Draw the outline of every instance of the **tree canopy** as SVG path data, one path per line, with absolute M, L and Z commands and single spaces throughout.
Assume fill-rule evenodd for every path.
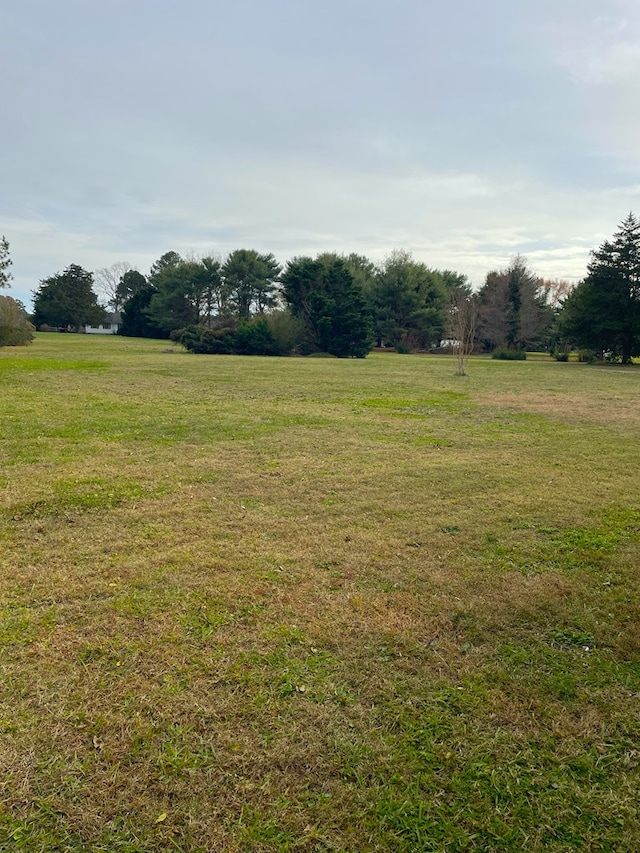
M 238 249 L 231 253 L 222 267 L 221 272 L 225 287 L 226 297 L 240 320 L 248 320 L 252 311 L 262 314 L 266 309 L 275 307 L 277 303 L 277 281 L 282 268 L 272 254 L 261 254 L 254 250 Z
M 640 221 L 630 212 L 611 240 L 607 240 L 597 249 L 593 251 L 587 277 L 565 299 L 560 320 L 560 335 L 572 344 L 602 352 L 606 351 L 626 364 L 630 363 L 633 356 L 640 356 Z
M 135 290 L 124 303 L 121 315 L 121 320 L 118 331 L 120 335 L 132 337 L 163 338 L 169 337 L 167 331 L 157 326 L 149 315 L 149 306 L 154 295 L 157 291 L 151 282 L 145 282 L 144 286 Z
M 150 275 L 149 280 L 155 290 L 149 304 L 148 314 L 154 324 L 168 332 L 176 328 L 197 324 L 200 319 L 200 302 L 196 283 L 199 271 L 196 263 L 184 260 L 177 256 L 177 260 L 160 267 Z
M 169 252 L 152 266 L 149 282 L 154 291 L 146 311 L 154 325 L 168 333 L 176 329 L 197 325 L 203 325 L 211 327 L 214 317 L 226 315 L 226 308 L 220 262 L 210 256 L 199 260 L 184 260 L 176 252 Z
M 464 277 L 452 272 L 434 270 L 413 259 L 411 253 L 403 250 L 396 250 L 387 256 L 376 273 L 369 295 L 374 314 L 375 332 L 379 344 L 392 345 L 398 349 L 407 350 L 436 345 L 442 337 L 446 326 L 448 297 L 449 290 L 454 286 L 463 287 L 466 281 Z
M 289 261 L 281 277 L 284 298 L 294 316 L 302 322 L 304 329 L 302 349 L 306 352 L 325 352 L 341 357 L 365 357 L 372 347 L 373 339 L 369 315 L 363 294 L 345 259 L 335 255 L 322 255 L 315 259 L 306 256 L 295 258 Z
M 33 321 L 36 327 L 46 326 L 79 330 L 84 325 L 97 325 L 105 319 L 106 311 L 97 303 L 97 296 L 93 289 L 93 275 L 78 265 L 72 264 L 63 271 L 42 280 L 39 288 L 33 292 Z
M 120 310 L 124 307 L 125 303 L 139 292 L 147 287 L 147 281 L 144 275 L 138 271 L 133 269 L 129 269 L 122 274 L 117 283 L 113 299 L 110 303 L 114 310 Z
M 479 310 L 477 335 L 486 350 L 501 346 L 514 350 L 520 350 L 539 347 L 553 319 L 553 313 L 546 300 L 546 295 L 541 286 L 541 281 L 529 268 L 525 259 L 517 254 L 506 269 L 488 272 L 484 286 L 479 290 Z

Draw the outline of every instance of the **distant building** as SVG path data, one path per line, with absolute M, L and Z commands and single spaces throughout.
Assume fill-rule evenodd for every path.
M 85 326 L 84 331 L 88 334 L 117 334 L 121 320 L 121 312 L 113 312 L 108 314 L 102 324 L 95 326 Z
M 451 351 L 459 349 L 461 346 L 461 341 L 456 339 L 442 339 L 439 345 L 441 349 L 446 349 Z

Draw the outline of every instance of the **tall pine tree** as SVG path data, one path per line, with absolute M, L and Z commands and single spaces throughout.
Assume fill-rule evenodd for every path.
M 300 318 L 305 328 L 305 351 L 310 352 L 326 352 L 341 357 L 353 357 L 364 358 L 371 349 L 373 341 L 369 314 L 362 292 L 344 259 L 331 255 L 324 255 L 314 260 L 309 257 L 299 257 L 289 261 L 282 277 L 283 295 L 295 317 Z
M 586 279 L 571 292 L 564 303 L 560 321 L 561 335 L 572 344 L 600 351 L 607 351 L 618 357 L 624 365 L 630 363 L 633 356 L 640 355 L 640 222 L 631 212 L 611 239 L 607 240 L 593 252 Z

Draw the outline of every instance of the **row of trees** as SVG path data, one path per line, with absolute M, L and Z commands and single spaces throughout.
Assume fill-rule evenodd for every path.
M 147 279 L 133 269 L 124 271 L 112 292 L 111 306 L 123 306 L 122 334 L 142 336 L 165 336 L 185 328 L 202 327 L 217 334 L 187 336 L 192 345 L 222 352 L 230 340 L 228 330 L 264 318 L 275 339 L 275 352 L 292 347 L 304 353 L 323 351 L 336 355 L 365 356 L 373 344 L 403 351 L 431 348 L 452 333 L 452 303 L 474 297 L 466 277 L 453 271 L 431 269 L 402 250 L 392 252 L 379 266 L 358 253 L 345 256 L 331 253 L 293 258 L 283 270 L 272 255 L 262 255 L 252 250 L 236 250 L 223 263 L 213 258 L 183 259 L 173 251 L 165 254 L 153 265 Z M 520 347 L 543 346 L 554 315 L 541 282 L 529 271 L 524 260 L 517 258 L 508 270 L 491 273 L 480 293 L 478 330 L 484 349 L 505 343 Z M 97 272 L 100 281 L 106 281 L 108 270 Z M 506 326 L 504 315 L 506 303 L 510 306 Z M 263 325 L 258 337 L 265 341 Z M 289 323 L 281 314 L 288 313 Z
M 516 348 L 544 347 L 554 317 L 548 289 L 528 268 L 524 259 L 517 257 L 506 270 L 491 272 L 476 296 L 464 276 L 450 270 L 435 270 L 413 259 L 409 251 L 395 250 L 378 266 L 363 255 L 320 254 L 315 258 L 304 256 L 291 259 L 283 269 L 272 255 L 244 249 L 232 252 L 224 262 L 214 257 L 184 258 L 172 251 L 163 254 L 146 277 L 123 262 L 92 274 L 75 264 L 43 281 L 34 293 L 33 322 L 39 327 L 79 327 L 88 323 L 94 325 L 104 319 L 105 309 L 99 304 L 96 287 L 109 308 L 122 311 L 120 334 L 147 337 L 174 337 L 195 351 L 284 353 L 294 350 L 304 353 L 325 352 L 339 356 L 364 357 L 374 344 L 405 352 L 433 347 L 456 332 L 466 301 L 477 314 L 477 342 L 486 350 L 501 344 Z
M 272 255 L 244 249 L 233 251 L 225 261 L 210 257 L 185 259 L 170 251 L 154 263 L 147 278 L 124 263 L 96 272 L 96 281 L 110 308 L 122 310 L 121 334 L 164 338 L 179 330 L 197 327 L 217 334 L 190 334 L 187 339 L 218 348 L 215 335 L 229 343 L 228 330 L 264 319 L 276 340 L 276 351 L 292 347 L 304 353 L 324 351 L 341 356 L 364 356 L 375 342 L 405 350 L 428 347 L 438 343 L 447 330 L 449 301 L 454 290 L 469 294 L 471 290 L 464 276 L 454 272 L 433 270 L 402 251 L 393 252 L 379 267 L 362 255 L 321 254 L 314 258 L 304 256 L 291 259 L 283 269 Z M 82 277 L 73 267 L 43 282 L 34 297 L 34 316 L 37 323 L 42 323 L 44 296 L 50 285 L 60 286 L 61 278 Z M 47 306 L 46 312 L 58 326 L 60 317 L 49 313 Z
M 235 250 L 226 258 L 183 258 L 175 252 L 164 253 L 146 276 L 123 262 L 92 274 L 75 264 L 43 281 L 34 293 L 33 322 L 39 327 L 79 327 L 100 322 L 105 316 L 96 288 L 109 308 L 122 311 L 121 334 L 164 338 L 172 335 L 194 351 L 286 353 L 295 350 L 303 353 L 326 352 L 340 356 L 364 357 L 375 343 L 405 351 L 428 348 L 449 337 L 460 356 L 472 348 L 488 351 L 500 346 L 512 351 L 581 347 L 627 362 L 640 353 L 640 222 L 630 213 L 614 236 L 593 252 L 586 279 L 571 290 L 566 282 L 540 280 L 529 268 L 524 258 L 517 255 L 506 269 L 489 272 L 481 289 L 475 294 L 463 274 L 429 268 L 404 251 L 394 251 L 378 266 L 364 256 L 329 253 L 293 258 L 283 268 L 273 255 L 246 249 Z M 0 324 L 15 326 L 22 310 L 23 331 L 27 331 L 24 305 L 3 296 Z M 9 247 L 4 236 L 0 242 L 0 288 L 9 287 L 11 282 Z

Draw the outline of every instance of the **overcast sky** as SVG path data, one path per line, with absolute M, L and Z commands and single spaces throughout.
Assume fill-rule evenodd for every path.
M 514 253 L 523 253 L 539 276 L 578 279 L 584 275 L 589 251 L 612 233 L 630 210 L 640 214 L 640 2 L 636 0 L 448 0 L 119 0 L 4 0 L 0 6 L 0 231 L 10 241 L 14 278 L 11 295 L 27 301 L 40 280 L 75 262 L 92 271 L 124 259 L 144 272 L 165 251 L 225 254 L 239 247 L 273 252 L 279 260 L 326 250 L 363 253 L 378 261 L 394 248 L 405 248 L 430 266 L 463 272 L 478 286 L 489 269 L 505 265 Z

